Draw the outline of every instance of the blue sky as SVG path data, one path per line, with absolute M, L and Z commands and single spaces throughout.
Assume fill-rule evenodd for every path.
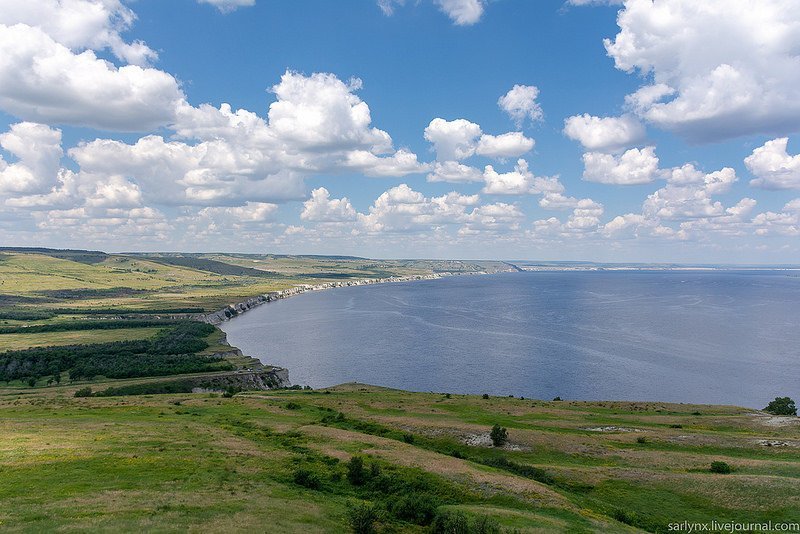
M 788 0 L 765 0 L 755 12 L 746 1 L 629 0 L 625 2 L 590 0 L 363 0 L 359 2 L 234 0 L 11 0 L 0 6 L 0 65 L 0 243 L 7 245 L 65 246 L 114 250 L 169 250 L 355 254 L 386 257 L 506 258 L 755 263 L 797 263 L 800 246 L 800 149 L 795 140 L 800 121 L 800 7 Z

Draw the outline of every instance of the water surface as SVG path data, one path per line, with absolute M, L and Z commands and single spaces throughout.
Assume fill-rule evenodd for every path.
M 352 381 L 420 391 L 506 395 L 542 398 L 648 400 L 733 404 L 761 408 L 773 397 L 800 394 L 797 366 L 800 349 L 800 277 L 792 271 L 617 272 L 528 272 L 352 287 L 310 293 L 261 306 L 222 326 L 232 344 L 270 364 L 288 367 L 292 382 L 321 387 Z

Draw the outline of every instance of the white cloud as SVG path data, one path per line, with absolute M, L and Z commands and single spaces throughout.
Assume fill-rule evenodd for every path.
M 44 125 L 26 122 L 11 125 L 10 131 L 0 134 L 0 147 L 15 156 L 18 161 L 9 164 L 0 155 L 0 193 L 31 194 L 40 193 L 47 190 L 56 183 L 63 151 L 61 147 L 61 131 Z
M 586 150 L 603 152 L 618 150 L 637 143 L 643 139 L 645 134 L 644 126 L 634 117 L 626 114 L 619 117 L 598 117 L 585 114 L 568 117 L 565 121 L 564 132 L 569 138 L 579 141 Z
M 99 175 L 119 175 L 133 178 L 141 188 L 145 201 L 183 205 L 205 205 L 236 204 L 246 201 L 277 202 L 305 197 L 303 177 L 314 174 L 356 172 L 371 176 L 399 176 L 430 171 L 429 165 L 418 163 L 416 155 L 405 149 L 394 151 L 389 134 L 371 126 L 369 107 L 353 93 L 359 84 L 345 84 L 330 74 L 316 74 L 309 76 L 287 72 L 273 89 L 277 99 L 270 107 L 267 120 L 247 110 L 233 110 L 226 103 L 217 108 L 207 105 L 192 107 L 184 104 L 179 107 L 174 128 L 180 140 L 166 140 L 160 136 L 146 136 L 131 144 L 109 139 L 99 139 L 73 147 L 68 153 L 81 167 L 83 172 Z
M 477 140 L 481 135 L 481 129 L 479 125 L 464 119 L 458 119 L 451 121 L 447 121 L 441 118 L 434 118 L 425 129 L 424 134 L 425 139 L 433 144 L 438 161 L 458 161 L 472 156 L 475 152 Z
M 301 219 L 314 222 L 335 222 L 350 221 L 356 219 L 356 213 L 350 202 L 347 198 L 335 199 L 331 199 L 328 190 L 323 187 L 313 190 L 309 199 L 304 202 L 303 209 L 301 213 Z
M 197 0 L 201 3 L 211 4 L 224 13 L 230 12 L 240 7 L 247 7 L 255 5 L 255 0 Z
M 556 177 L 537 177 L 529 169 L 528 162 L 519 158 L 513 170 L 505 173 L 499 173 L 490 165 L 485 166 L 484 179 L 485 185 L 482 192 L 486 194 L 509 195 L 540 194 L 550 192 L 563 192 L 563 187 Z
M 502 158 L 517 157 L 530 151 L 534 145 L 534 140 L 526 137 L 520 132 L 509 132 L 497 136 L 486 134 L 482 135 L 475 150 L 476 154 L 492 158 Z
M 764 236 L 771 235 L 780 235 L 793 237 L 800 236 L 800 198 L 791 201 L 786 204 L 781 212 L 772 212 L 770 211 L 759 214 L 753 219 L 752 224 L 755 228 L 756 235 Z
M 617 68 L 629 72 L 637 71 L 650 82 L 628 99 L 630 107 L 643 118 L 659 127 L 677 132 L 693 140 L 708 141 L 756 133 L 785 132 L 796 129 L 800 115 L 800 63 L 796 57 L 800 42 L 800 3 L 793 0 L 766 0 L 759 2 L 756 10 L 748 0 L 708 0 L 701 2 L 686 0 L 628 0 L 618 16 L 619 31 L 614 40 L 605 40 L 605 45 Z
M 734 170 L 726 167 L 718 171 L 705 174 L 701 183 L 684 185 L 669 184 L 648 196 L 643 205 L 643 214 L 649 218 L 672 220 L 699 218 L 718 217 L 726 213 L 724 206 L 718 201 L 713 201 L 712 196 L 721 194 L 728 191 L 737 178 Z
M 434 0 L 442 12 L 446 14 L 456 25 L 466 26 L 476 24 L 483 15 L 485 0 Z
M 271 104 L 268 113 L 270 127 L 275 135 L 302 148 L 311 149 L 348 147 L 369 149 L 373 154 L 391 152 L 391 138 L 385 131 L 370 127 L 371 119 L 369 106 L 353 93 L 363 85 L 360 79 L 352 79 L 346 84 L 332 74 L 318 73 L 306 76 L 296 72 L 287 71 L 281 78 L 281 82 L 271 88 L 278 100 Z
M 653 181 L 657 177 L 659 161 L 655 154 L 655 147 L 649 146 L 642 149 L 630 149 L 620 155 L 609 154 L 597 152 L 588 152 L 583 155 L 584 169 L 583 176 L 584 180 L 606 184 L 625 185 L 645 184 Z
M 144 131 L 168 124 L 174 119 L 177 106 L 184 98 L 178 83 L 171 75 L 159 70 L 132 65 L 118 67 L 97 57 L 90 49 L 77 54 L 45 33 L 39 28 L 18 24 L 13 26 L 0 25 L 0 109 L 25 120 L 40 122 L 88 126 L 101 129 L 127 131 Z
M 528 119 L 533 122 L 540 121 L 543 119 L 543 112 L 540 105 L 536 100 L 539 94 L 539 89 L 535 86 L 529 86 L 517 84 L 504 95 L 499 98 L 498 103 L 499 107 L 509 115 L 514 121 L 518 128 L 521 128 L 525 120 Z
M 800 154 L 790 156 L 787 151 L 788 138 L 784 137 L 768 141 L 762 146 L 754 150 L 751 155 L 745 158 L 744 162 L 749 171 L 758 178 L 750 181 L 750 185 L 767 189 L 800 189 Z
M 157 53 L 140 41 L 126 42 L 120 35 L 131 27 L 136 18 L 135 14 L 118 0 L 4 0 L 0 6 L 0 24 L 11 27 L 16 24 L 39 28 L 57 42 L 73 50 L 79 51 L 87 49 L 98 50 L 109 49 L 118 58 L 128 63 L 143 66 L 157 58 Z
M 446 161 L 444 162 L 436 162 L 432 173 L 428 174 L 427 179 L 430 182 L 442 182 L 459 183 L 478 182 L 483 181 L 483 175 L 482 171 L 474 167 L 462 164 L 456 161 Z
M 444 225 L 448 225 L 464 222 L 467 217 L 467 208 L 476 205 L 479 201 L 478 195 L 463 195 L 454 191 L 443 196 L 427 198 L 421 193 L 413 190 L 405 183 L 387 190 L 377 198 L 366 214 L 358 213 L 358 221 L 360 230 L 370 234 L 390 232 L 406 232 L 428 230 Z
M 510 132 L 496 136 L 482 133 L 480 126 L 465 119 L 458 119 L 450 121 L 435 117 L 425 129 L 424 134 L 425 139 L 432 143 L 439 162 L 456 161 L 468 158 L 476 154 L 491 158 L 501 159 L 511 157 L 517 157 L 531 150 L 535 144 L 534 140 L 526 137 L 520 132 Z
M 525 216 L 517 205 L 500 202 L 477 207 L 468 215 L 466 224 L 458 231 L 460 236 L 473 236 L 481 234 L 500 234 L 518 230 Z

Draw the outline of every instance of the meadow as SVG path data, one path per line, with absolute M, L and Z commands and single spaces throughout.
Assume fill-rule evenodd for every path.
M 621 402 L 572 402 L 406 392 L 353 384 L 316 391 L 283 390 L 239 393 L 230 398 L 209 393 L 88 398 L 74 398 L 77 386 L 0 389 L 0 476 L 0 528 L 4 531 L 213 531 L 348 532 L 359 505 L 368 511 L 382 532 L 428 532 L 436 520 L 456 511 L 472 522 L 484 521 L 488 532 L 667 532 L 669 524 L 684 521 L 800 521 L 800 426 L 795 418 L 780 418 L 733 407 Z M 494 448 L 488 434 L 495 423 L 507 428 L 508 442 Z M 362 480 L 351 480 L 351 463 L 355 456 L 363 462 Z M 711 463 L 723 461 L 733 468 L 728 474 L 710 472 Z

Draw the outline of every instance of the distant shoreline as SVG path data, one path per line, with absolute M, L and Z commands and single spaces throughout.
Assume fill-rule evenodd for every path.
M 261 294 L 206 314 L 197 314 L 196 319 L 216 326 L 240 316 L 249 311 L 264 304 L 289 298 L 310 292 L 341 288 L 380 284 L 432 280 L 456 276 L 465 276 L 488 275 L 510 272 L 517 272 L 517 269 L 510 268 L 506 270 L 491 272 L 484 271 L 464 272 L 444 272 L 421 275 L 398 276 L 382 278 L 371 278 L 342 281 L 327 282 L 319 284 L 299 284 L 292 288 Z

